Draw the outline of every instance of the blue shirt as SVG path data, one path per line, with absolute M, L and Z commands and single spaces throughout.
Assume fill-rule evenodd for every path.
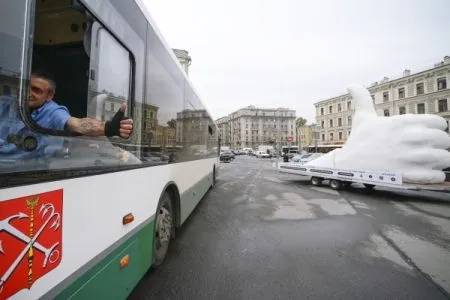
M 14 163 L 20 161 L 45 157 L 52 157 L 56 151 L 62 148 L 64 138 L 55 136 L 48 136 L 33 132 L 21 119 L 18 112 L 16 99 L 10 96 L 0 96 L 0 162 L 15 164 Z M 51 100 L 42 105 L 40 108 L 34 110 L 31 114 L 32 118 L 40 127 L 57 130 L 63 130 L 67 122 L 71 116 L 66 107 L 58 104 Z M 34 151 L 30 152 L 23 151 L 15 145 L 8 143 L 7 138 L 9 134 L 25 136 L 34 136 L 37 140 L 38 145 Z

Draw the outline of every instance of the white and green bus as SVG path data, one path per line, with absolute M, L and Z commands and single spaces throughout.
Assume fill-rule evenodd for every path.
M 158 31 L 143 4 L 138 0 L 0 0 L 0 294 L 1 299 L 125 299 L 148 270 L 161 265 L 176 231 L 187 219 L 202 198 L 214 184 L 218 172 L 219 140 L 216 126 L 173 53 Z M 119 134 L 116 112 L 126 106 L 125 116 L 133 119 L 133 131 L 129 137 Z M 85 134 L 60 120 L 86 120 L 103 130 L 98 134 Z M 34 95 L 51 95 L 40 107 L 34 106 Z M 37 78 L 46 85 L 43 89 L 33 84 Z M 52 79 L 41 74 L 52 74 Z M 87 132 L 93 128 L 83 127 Z

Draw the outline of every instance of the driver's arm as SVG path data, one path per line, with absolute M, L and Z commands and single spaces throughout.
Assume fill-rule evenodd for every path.
M 105 122 L 103 121 L 90 118 L 82 118 L 70 117 L 66 124 L 69 129 L 73 132 L 88 136 L 105 136 Z
M 66 127 L 73 132 L 88 136 L 112 136 L 117 135 L 123 138 L 128 138 L 131 134 L 133 127 L 133 120 L 128 118 L 124 117 L 124 113 L 126 108 L 126 104 L 122 104 L 119 110 L 110 121 L 103 121 L 91 118 L 80 118 L 70 117 L 66 123 Z

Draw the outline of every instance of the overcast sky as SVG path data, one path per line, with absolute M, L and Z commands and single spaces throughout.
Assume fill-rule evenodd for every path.
M 400 76 L 406 67 L 413 72 L 425 69 L 442 60 L 445 55 L 450 55 L 450 0 L 444 0 L 316 0 L 312 1 L 294 0 L 144 0 L 150 13 L 170 47 L 188 50 L 192 58 L 190 77 L 201 99 L 215 119 L 250 104 L 265 108 L 286 107 L 296 110 L 296 115 L 307 118 L 309 122 L 314 121 L 315 111 L 313 104 L 318 101 L 345 93 L 348 85 L 353 83 L 367 86 L 372 82 L 381 80 L 385 76 L 392 78 Z

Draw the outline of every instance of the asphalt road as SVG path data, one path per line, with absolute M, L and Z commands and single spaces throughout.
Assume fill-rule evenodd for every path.
M 270 160 L 250 157 L 237 157 L 233 162 L 222 164 L 222 170 L 215 189 L 208 193 L 179 232 L 162 267 L 148 272 L 128 299 L 350 299 L 450 299 L 450 200 L 450 195 L 397 192 L 387 190 L 368 192 L 362 188 L 353 187 L 349 190 L 336 192 L 326 187 L 313 187 L 293 175 L 277 173 Z

